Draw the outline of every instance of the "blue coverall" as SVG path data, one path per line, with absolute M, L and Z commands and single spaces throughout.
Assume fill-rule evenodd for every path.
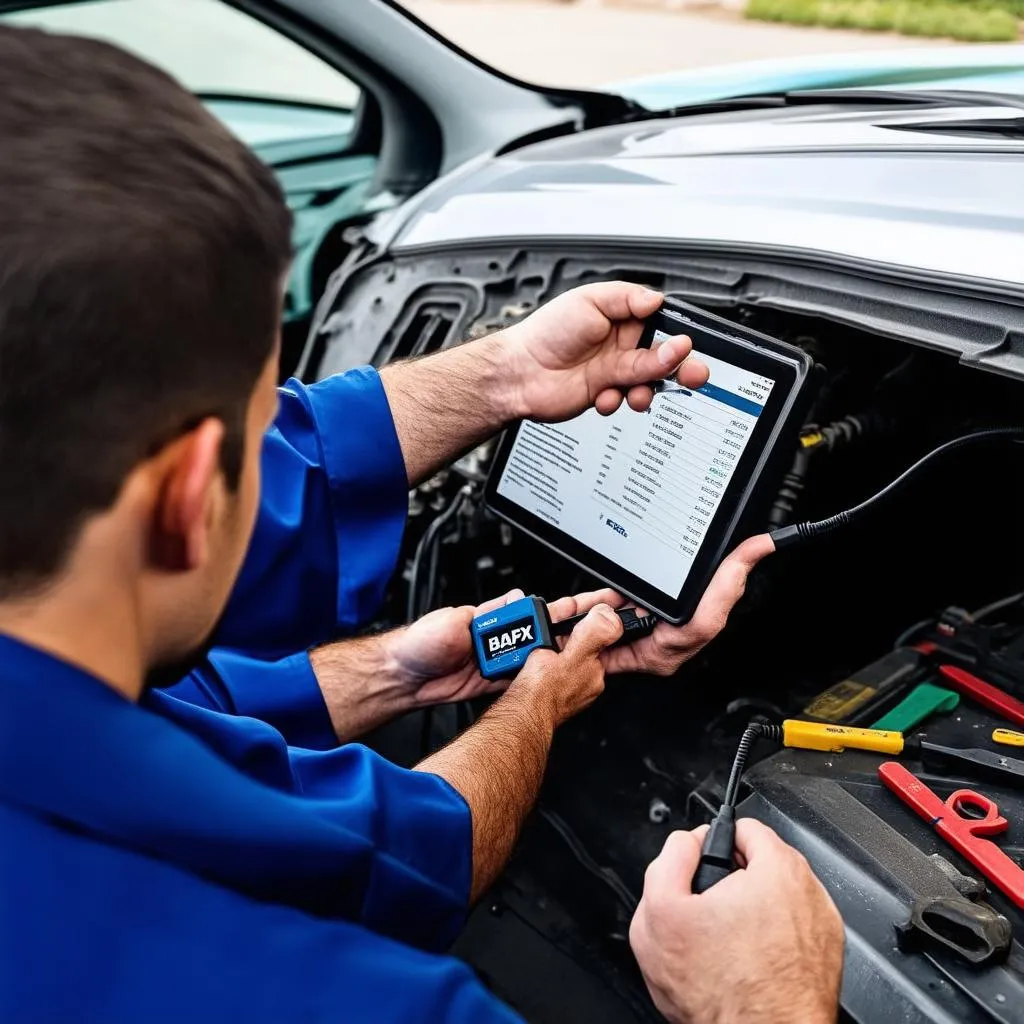
M 394 1021 L 513 1022 L 517 1017 L 487 993 L 466 966 L 442 955 L 464 922 L 471 879 L 471 822 L 465 800 L 440 778 L 395 767 L 360 745 L 335 747 L 326 710 L 306 655 L 292 653 L 356 625 L 371 613 L 395 564 L 405 518 L 407 483 L 390 410 L 376 373 L 363 369 L 307 388 L 292 382 L 282 392 L 280 413 L 263 451 L 263 501 L 253 542 L 208 662 L 171 691 L 150 691 L 137 706 L 75 666 L 3 636 L 0 647 L 0 1020 L 19 1022 Z

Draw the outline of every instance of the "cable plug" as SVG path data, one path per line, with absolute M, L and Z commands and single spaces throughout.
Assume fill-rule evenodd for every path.
M 735 819 L 735 808 L 724 803 L 716 816 L 712 821 L 703 845 L 699 864 L 693 880 L 692 889 L 693 893 L 703 893 L 733 872 L 736 868 L 734 853 L 736 824 Z
M 615 610 L 623 626 L 623 634 L 615 644 L 628 643 L 642 636 L 649 635 L 657 625 L 658 620 L 655 615 L 639 615 L 635 608 L 623 608 Z M 578 614 L 553 624 L 551 627 L 552 635 L 559 636 L 567 635 L 585 618 L 585 614 Z
M 617 614 L 623 625 L 623 640 L 629 642 L 640 636 L 649 635 L 654 629 L 658 621 L 656 615 L 638 615 L 636 608 L 626 608 L 617 610 Z
M 780 550 L 793 544 L 799 542 L 802 538 L 799 528 L 800 524 L 791 524 L 770 531 L 770 537 L 774 545 L 776 551 Z

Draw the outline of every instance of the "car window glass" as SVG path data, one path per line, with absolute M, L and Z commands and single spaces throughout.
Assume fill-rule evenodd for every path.
M 279 32 L 217 0 L 93 0 L 86 2 L 57 4 L 3 15 L 3 22 L 101 38 L 128 50 L 166 70 L 199 95 L 314 104 L 350 110 L 354 109 L 360 90 L 336 70 Z

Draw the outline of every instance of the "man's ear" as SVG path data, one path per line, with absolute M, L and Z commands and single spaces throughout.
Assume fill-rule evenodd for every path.
M 185 572 L 199 568 L 209 557 L 210 512 L 220 477 L 220 459 L 224 433 L 224 424 L 216 418 L 208 418 L 173 443 L 154 517 L 151 559 L 162 571 Z

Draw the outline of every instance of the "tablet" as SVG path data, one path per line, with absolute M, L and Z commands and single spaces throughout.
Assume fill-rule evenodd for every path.
M 740 527 L 759 496 L 773 498 L 795 450 L 796 436 L 809 407 L 813 361 L 802 351 L 688 305 L 670 300 L 647 322 L 640 344 L 648 346 L 674 335 L 688 334 L 696 354 L 710 369 L 709 382 L 699 389 L 682 388 L 673 380 L 662 381 L 649 411 L 637 414 L 625 404 L 608 418 L 591 409 L 567 422 L 553 424 L 525 421 L 507 430 L 499 446 L 485 489 L 486 504 L 499 515 L 672 624 L 689 620 L 717 564 L 738 540 Z

